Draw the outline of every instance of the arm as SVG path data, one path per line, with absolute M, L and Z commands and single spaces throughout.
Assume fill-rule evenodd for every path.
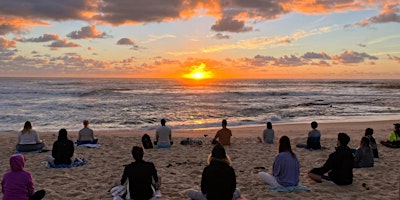
M 273 175 L 274 177 L 278 177 L 280 173 L 282 166 L 282 162 L 279 156 L 279 153 L 275 158 L 273 165 Z
M 28 179 L 27 188 L 29 196 L 32 196 L 33 195 L 35 190 L 34 191 L 33 180 L 31 175 L 29 172 Z
M 393 142 L 396 141 L 396 135 L 394 131 L 392 131 L 389 136 L 388 140 L 389 142 Z
M 71 158 L 73 157 L 74 153 L 74 145 L 72 141 L 69 141 L 69 149 L 67 150 L 68 152 L 68 157 Z
M 362 155 L 362 149 L 358 148 L 360 149 L 357 149 L 354 157 L 354 165 L 355 163 L 356 167 L 361 159 Z
M 81 141 L 81 131 L 79 131 L 78 135 L 78 139 L 76 140 Z
M 231 193 L 233 194 L 235 192 L 236 188 L 236 184 L 237 184 L 236 180 L 236 176 L 235 172 L 233 168 L 231 168 L 232 172 L 231 178 L 232 176 L 232 180 L 231 185 L 232 183 L 230 190 L 231 188 Z
M 203 194 L 207 194 L 208 190 L 208 179 L 206 171 L 207 171 L 207 167 L 205 168 L 204 169 L 202 174 L 201 185 L 201 190 Z
M 18 140 L 17 144 L 20 144 L 21 138 L 21 133 L 19 133 L 18 136 Z
M 159 179 L 158 178 L 157 170 L 156 169 L 154 164 L 152 163 L 151 162 L 152 170 L 152 177 L 153 177 L 155 182 L 157 183 Z
M 34 133 L 35 142 L 37 143 L 41 143 L 43 141 L 40 140 L 38 135 L 36 131 Z
M 126 181 L 128 177 L 127 176 L 127 167 L 125 167 L 124 170 L 122 177 L 120 181 L 120 184 L 123 185 L 124 185 L 124 184 Z

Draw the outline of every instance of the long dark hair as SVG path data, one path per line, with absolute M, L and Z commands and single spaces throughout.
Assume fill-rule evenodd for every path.
M 291 153 L 293 157 L 294 155 L 295 157 L 295 155 L 292 150 L 291 148 L 290 141 L 289 137 L 285 136 L 281 136 L 283 137 L 280 137 L 278 144 L 278 151 L 279 153 L 283 152 L 287 152 L 287 151 Z
M 23 134 L 27 132 L 30 132 L 32 129 L 32 125 L 30 121 L 26 121 L 24 125 L 23 130 L 20 132 Z
M 67 130 L 63 128 L 64 129 L 60 129 L 59 132 L 58 137 L 58 141 L 68 141 L 67 132 Z
M 272 129 L 272 123 L 271 122 L 267 122 L 267 129 Z

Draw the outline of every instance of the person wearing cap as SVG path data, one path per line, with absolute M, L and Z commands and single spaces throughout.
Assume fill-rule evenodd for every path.
M 400 148 L 400 123 L 395 123 L 394 125 L 394 129 L 389 135 L 389 137 L 387 141 L 381 141 L 381 145 L 382 144 L 389 147 L 394 148 Z
M 231 143 L 230 139 L 231 139 L 232 134 L 231 130 L 227 128 L 227 120 L 225 119 L 223 119 L 221 124 L 222 128 L 223 129 L 218 130 L 212 142 L 214 145 L 217 141 L 222 145 L 230 145 Z
M 147 162 L 143 160 L 144 151 L 142 147 L 138 146 L 134 146 L 131 152 L 133 157 L 135 161 L 125 166 L 122 177 L 120 181 L 123 185 L 127 180 L 129 187 L 127 188 L 128 192 L 124 198 L 125 199 L 150 199 L 154 197 L 160 197 L 161 193 L 159 190 L 161 183 L 160 177 L 158 175 L 155 166 L 152 162 Z
M 236 186 L 236 177 L 234 169 L 231 166 L 231 161 L 224 148 L 221 144 L 216 144 L 208 158 L 209 165 L 205 167 L 202 174 L 201 185 L 201 191 L 191 189 L 188 191 L 188 195 L 191 199 L 198 200 L 230 200 L 237 199 L 241 197 L 240 190 Z
M 94 134 L 92 129 L 87 126 L 89 126 L 89 122 L 88 120 L 84 120 L 83 122 L 84 128 L 81 129 L 78 134 L 77 144 L 78 146 L 84 144 L 96 144 L 98 143 L 98 139 L 94 137 Z
M 293 152 L 291 148 L 290 141 L 289 137 L 283 136 L 279 139 L 278 148 L 279 153 L 276 156 L 273 165 L 273 170 L 272 168 L 273 173 L 272 175 L 268 173 L 264 172 L 259 172 L 259 177 L 261 181 L 271 186 L 281 187 L 298 186 L 300 172 L 299 167 L 299 162 L 296 156 Z
M 352 184 L 353 174 L 353 168 L 354 158 L 351 149 L 347 146 L 350 141 L 350 137 L 345 133 L 339 133 L 338 135 L 336 151 L 330 154 L 328 159 L 322 167 L 317 168 L 313 168 L 308 174 L 311 179 L 317 182 L 322 182 L 322 179 L 328 180 L 333 182 L 338 185 L 348 185 Z M 328 172 L 328 176 L 323 175 Z

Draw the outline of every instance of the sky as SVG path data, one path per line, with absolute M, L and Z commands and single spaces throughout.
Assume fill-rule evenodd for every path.
M 210 78 L 321 79 L 398 79 L 400 75 L 400 0 L 194 0 L 4 0 L 0 0 L 0 77 L 72 77 L 141 78 L 180 78 L 195 73 L 205 74 Z

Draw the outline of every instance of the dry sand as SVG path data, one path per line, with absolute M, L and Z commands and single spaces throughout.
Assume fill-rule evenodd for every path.
M 278 193 L 265 188 L 256 175 L 261 170 L 254 167 L 265 167 L 264 171 L 271 172 L 274 158 L 277 152 L 276 142 L 272 145 L 261 144 L 256 142 L 256 137 L 261 135 L 264 127 L 241 127 L 231 128 L 233 132 L 232 145 L 225 148 L 231 157 L 237 177 L 237 185 L 247 199 L 329 199 L 400 199 L 400 149 L 391 149 L 378 144 L 380 158 L 375 160 L 375 166 L 371 168 L 353 170 L 354 174 L 353 184 L 349 186 L 338 186 L 328 182 L 318 183 L 313 182 L 307 177 L 307 173 L 311 168 L 321 166 L 334 149 L 338 132 L 347 132 L 351 138 L 350 147 L 357 147 L 365 129 L 369 127 L 375 129 L 374 136 L 377 141 L 386 140 L 396 121 L 367 121 L 363 122 L 354 122 L 320 123 L 318 128 L 322 134 L 321 143 L 329 150 L 313 151 L 296 148 L 294 144 L 305 143 L 310 124 L 274 124 L 276 139 L 285 134 L 290 137 L 293 149 L 297 155 L 301 165 L 300 184 L 308 187 L 311 191 L 298 191 L 291 193 Z M 45 199 L 55 200 L 62 199 L 113 199 L 107 192 L 113 184 L 115 180 L 121 177 L 123 170 L 123 165 L 132 162 L 130 151 L 133 145 L 140 145 L 141 134 L 148 133 L 154 140 L 154 131 L 99 131 L 95 130 L 95 134 L 99 139 L 102 147 L 95 149 L 82 147 L 76 148 L 76 153 L 89 161 L 88 165 L 80 167 L 64 169 L 54 169 L 45 167 L 43 163 L 45 156 L 51 154 L 51 152 L 36 154 L 24 154 L 27 160 L 25 169 L 31 172 L 35 182 L 35 189 L 45 189 L 47 193 Z M 163 177 L 161 199 L 188 199 L 186 193 L 189 188 L 199 189 L 202 171 L 206 164 L 206 159 L 212 148 L 210 141 L 218 128 L 199 130 L 173 130 L 173 139 L 175 143 L 171 149 L 154 149 L 146 150 L 144 159 L 155 164 L 159 175 Z M 14 151 L 17 138 L 16 133 L 0 133 L 0 144 L 1 158 L 0 171 L 1 177 L 9 168 L 9 158 Z M 205 144 L 200 147 L 181 146 L 178 142 L 187 137 L 203 140 Z M 45 133 L 37 130 L 41 138 L 45 140 L 47 145 L 51 145 L 57 139 L 57 133 L 53 132 Z M 70 131 L 69 136 L 74 142 L 77 137 L 77 131 Z M 364 182 L 368 188 L 363 187 Z M 204 137 L 205 133 L 209 137 Z

